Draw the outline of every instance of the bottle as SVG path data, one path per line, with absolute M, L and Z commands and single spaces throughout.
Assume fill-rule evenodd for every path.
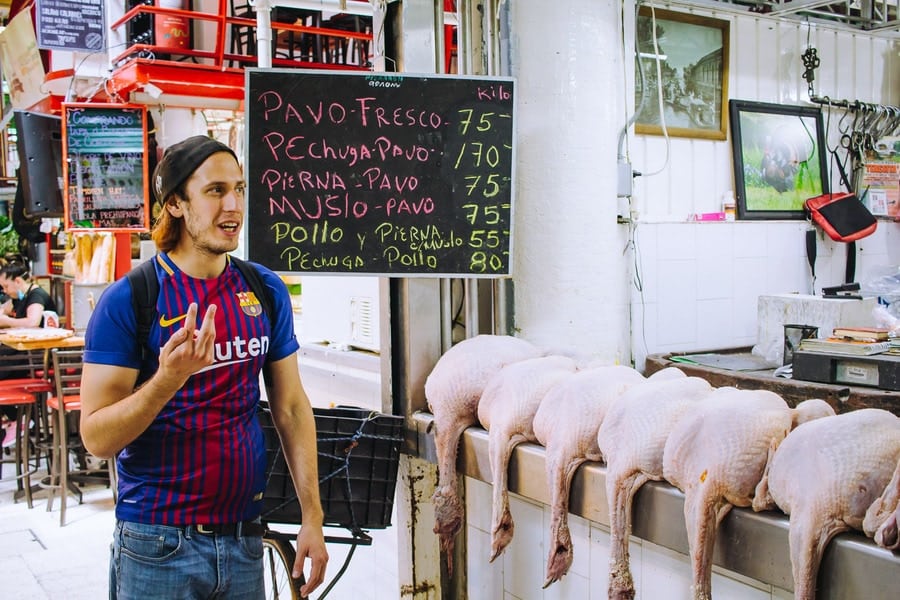
M 733 193 L 730 189 L 722 194 L 722 206 L 726 221 L 735 221 L 735 211 L 736 205 Z

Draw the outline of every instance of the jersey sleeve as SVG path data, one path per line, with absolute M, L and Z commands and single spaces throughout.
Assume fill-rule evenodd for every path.
M 139 369 L 142 354 L 137 341 L 137 324 L 132 301 L 131 287 L 127 279 L 123 277 L 106 288 L 101 295 L 89 320 L 85 335 L 85 345 L 84 362 Z
M 296 352 L 300 348 L 295 333 L 293 311 L 289 294 L 287 287 L 278 275 L 269 269 L 257 263 L 253 263 L 260 275 L 269 292 L 273 307 L 274 317 L 270 315 L 270 323 L 272 323 L 271 340 L 268 355 L 270 361 L 278 361 Z

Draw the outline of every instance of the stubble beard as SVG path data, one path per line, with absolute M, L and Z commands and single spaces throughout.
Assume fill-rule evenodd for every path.
M 238 238 L 236 237 L 231 240 L 219 240 L 212 236 L 206 236 L 195 230 L 191 223 L 186 220 L 185 225 L 191 238 L 194 249 L 201 254 L 214 258 L 236 250 L 238 246 Z M 214 224 L 208 227 L 214 231 L 218 231 Z

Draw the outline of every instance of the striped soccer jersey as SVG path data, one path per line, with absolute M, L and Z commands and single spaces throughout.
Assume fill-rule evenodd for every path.
M 257 298 L 231 261 L 220 276 L 210 279 L 195 279 L 180 271 L 166 255 L 161 253 L 154 258 L 161 287 L 157 302 L 158 316 L 149 333 L 150 346 L 159 349 L 182 327 L 189 303 L 198 303 L 198 326 L 209 305 L 217 304 L 216 321 L 215 363 L 191 376 L 181 390 L 166 404 L 148 428 L 116 457 L 119 474 L 119 496 L 116 508 L 116 517 L 128 521 L 174 525 L 229 523 L 258 517 L 264 488 L 266 460 L 263 434 L 255 414 L 260 396 L 259 373 L 266 359 L 279 360 L 297 351 L 289 294 L 276 273 L 254 264 L 271 293 L 278 326 L 274 331 Z M 136 323 L 128 281 L 124 278 L 111 285 L 100 298 L 86 331 L 85 362 L 139 368 L 141 351 L 136 339 Z M 156 364 L 159 351 L 150 359 Z

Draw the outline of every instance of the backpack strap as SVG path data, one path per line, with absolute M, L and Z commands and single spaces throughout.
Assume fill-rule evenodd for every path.
M 248 262 L 234 256 L 230 256 L 231 261 L 247 282 L 249 287 L 259 301 L 265 314 L 269 316 L 271 329 L 276 330 L 276 316 L 271 295 L 268 289 L 262 279 L 257 268 Z M 266 386 L 270 385 L 271 379 L 270 366 L 267 360 L 263 367 L 263 375 Z
M 275 327 L 275 316 L 273 304 L 271 296 L 257 269 L 253 265 L 248 262 L 230 255 L 230 260 L 242 275 L 257 298 L 260 302 L 265 313 L 269 316 L 273 330 Z
M 141 350 L 141 365 L 145 364 L 151 352 L 148 343 L 149 333 L 157 314 L 156 303 L 159 292 L 159 284 L 154 263 L 156 259 L 152 258 L 143 262 L 137 267 L 129 271 L 126 275 L 132 290 L 132 304 L 137 324 L 137 337 Z M 150 377 L 150 373 L 146 373 L 142 370 L 139 374 L 136 384 L 138 386 Z

